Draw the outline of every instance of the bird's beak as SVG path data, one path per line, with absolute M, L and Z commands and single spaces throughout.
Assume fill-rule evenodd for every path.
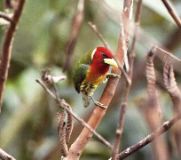
M 118 67 L 118 65 L 116 61 L 112 58 L 105 58 L 104 60 L 104 64 L 105 63 L 111 66 L 119 68 Z

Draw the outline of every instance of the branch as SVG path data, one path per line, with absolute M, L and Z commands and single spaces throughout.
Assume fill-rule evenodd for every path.
M 103 36 L 98 30 L 96 26 L 96 25 L 91 22 L 88 22 L 88 24 L 92 30 L 92 31 L 96 33 L 97 36 L 102 42 L 105 47 L 110 49 L 110 47 L 108 43 L 104 38 Z
M 2 49 L 2 54 L 0 66 L 0 111 L 1 113 L 1 109 L 3 100 L 3 94 L 5 86 L 5 83 L 7 79 L 8 75 L 8 74 L 10 63 L 12 51 L 12 47 L 13 39 L 17 26 L 18 23 L 24 6 L 25 0 L 19 0 L 18 6 L 17 7 L 12 18 L 12 21 L 9 26 L 5 35 L 5 37 Z
M 0 159 L 3 160 L 16 160 L 14 157 L 10 155 L 0 148 Z
M 130 69 L 128 74 L 128 78 L 130 81 L 131 82 L 126 84 L 125 96 L 124 96 L 122 104 L 120 106 L 120 115 L 119 122 L 118 126 L 116 130 L 116 136 L 114 144 L 114 147 L 112 153 L 112 159 L 115 160 L 117 159 L 117 156 L 119 152 L 120 148 L 121 140 L 124 128 L 125 119 L 125 115 L 127 107 L 128 100 L 128 96 L 132 82 L 132 75 L 134 62 L 135 54 L 134 49 L 135 51 L 135 46 L 137 38 L 137 28 L 136 26 L 133 39 L 131 47 L 131 51 L 130 53 L 132 58 L 130 62 Z M 123 17 L 128 19 L 132 18 L 130 17 L 132 13 L 133 1 L 124 1 L 124 8 Z M 137 7 L 135 19 L 135 21 L 138 25 L 139 24 L 141 13 L 142 0 L 139 0 Z M 129 35 L 128 33 L 126 38 L 127 42 L 127 46 L 128 45 Z
M 134 153 L 145 146 L 150 143 L 154 140 L 159 136 L 169 130 L 177 121 L 181 119 L 181 113 L 179 113 L 170 120 L 163 123 L 162 126 L 150 134 L 148 135 L 137 143 L 131 146 L 124 150 L 119 154 L 119 158 L 120 160 L 124 159 L 130 155 Z
M 76 119 L 79 123 L 85 127 L 93 134 L 104 144 L 108 147 L 112 149 L 112 147 L 110 143 L 108 142 L 99 134 L 88 124 L 82 119 L 78 116 L 70 109 L 72 107 L 63 99 L 57 98 L 57 97 L 52 91 L 48 89 L 44 83 L 40 80 L 36 80 L 36 82 L 40 84 L 47 93 L 57 102 L 60 107 L 65 109 L 66 111 L 67 112 L 72 115 L 72 117 Z
M 171 3 L 167 0 L 162 0 L 162 1 L 166 8 L 168 12 L 171 16 L 179 28 L 181 28 L 181 20 L 179 16 L 177 14 Z
M 77 9 L 74 16 L 72 20 L 72 26 L 69 39 L 66 46 L 67 46 L 66 49 L 66 56 L 65 63 L 63 69 L 64 71 L 69 69 L 71 63 L 72 57 L 74 51 L 78 36 L 80 32 L 81 27 L 83 22 L 84 16 L 84 6 L 85 0 L 78 0 Z

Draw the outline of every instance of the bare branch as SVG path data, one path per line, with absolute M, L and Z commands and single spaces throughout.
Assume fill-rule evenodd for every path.
M 92 23 L 94 22 L 88 22 L 88 24 L 92 30 L 92 31 L 96 33 L 97 36 L 102 42 L 105 47 L 110 49 L 110 47 L 108 43 L 104 38 L 103 36 L 98 30 L 95 24 Z
M 65 63 L 63 68 L 65 69 L 63 70 L 68 70 L 70 66 L 72 58 L 73 53 L 74 51 L 78 36 L 80 32 L 81 27 L 83 22 L 84 16 L 84 6 L 85 0 L 79 0 L 78 2 L 76 11 L 74 16 L 72 20 L 72 26 L 70 36 L 66 46 L 67 46 L 66 49 L 66 56 Z
M 10 64 L 10 62 L 12 51 L 12 47 L 13 39 L 17 26 L 18 23 L 24 6 L 25 0 L 20 0 L 17 2 L 19 2 L 17 7 L 14 12 L 14 14 L 12 18 L 13 23 L 10 23 L 10 24 L 5 35 L 5 37 L 2 49 L 2 54 L 0 66 L 0 113 L 1 111 L 2 104 L 3 98 L 3 94 L 5 86 L 5 83 L 7 79 L 8 75 L 9 68 Z
M 0 159 L 3 160 L 17 160 L 15 158 L 10 155 L 0 148 Z
M 116 136 L 112 153 L 112 158 L 113 160 L 117 160 L 117 158 L 120 148 L 121 141 L 122 135 L 124 129 L 125 115 L 127 107 L 128 97 L 129 91 L 130 89 L 132 76 L 128 75 L 128 79 L 130 80 L 126 87 L 125 96 L 124 96 L 122 104 L 120 106 L 120 115 L 119 122 L 118 126 L 116 130 Z M 129 27 L 129 20 L 132 18 L 133 2 L 132 0 L 125 0 L 123 6 L 123 24 L 121 29 L 122 47 L 122 48 L 124 55 L 123 60 L 124 58 L 124 63 L 127 63 L 129 62 L 125 59 L 127 59 L 127 55 L 129 39 L 130 37 L 128 32 L 126 32 L 126 27 Z M 128 70 L 129 68 L 129 63 L 127 67 L 126 65 L 128 64 L 125 64 L 125 66 Z
M 56 100 L 56 101 L 60 107 L 65 109 L 66 111 L 67 112 L 73 116 L 81 125 L 85 127 L 93 134 L 104 144 L 108 147 L 112 149 L 112 145 L 99 134 L 88 124 L 82 119 L 78 116 L 72 111 L 73 110 L 68 109 L 72 107 L 63 99 L 57 99 L 56 95 L 50 90 L 49 90 L 43 82 L 39 80 L 36 80 L 36 82 L 40 84 L 47 93 L 55 100 Z
M 177 14 L 171 3 L 167 0 L 162 0 L 162 1 L 166 8 L 168 12 L 175 22 L 180 29 L 181 27 L 181 20 L 179 16 Z
M 159 136 L 169 130 L 177 121 L 181 119 L 181 113 L 179 113 L 170 120 L 163 123 L 162 126 L 150 134 L 148 135 L 137 143 L 129 147 L 122 151 L 119 155 L 119 159 L 122 160 L 126 158 L 137 151 L 153 141 L 154 140 Z

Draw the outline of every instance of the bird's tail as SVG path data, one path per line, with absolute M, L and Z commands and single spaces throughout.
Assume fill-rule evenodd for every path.
M 90 97 L 86 95 L 83 94 L 82 96 L 83 102 L 85 108 L 89 106 L 90 102 Z

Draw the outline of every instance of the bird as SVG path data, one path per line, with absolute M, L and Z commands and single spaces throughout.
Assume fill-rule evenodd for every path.
M 89 52 L 81 58 L 80 57 L 80 61 L 76 64 L 75 69 L 73 75 L 73 81 L 75 89 L 77 92 L 82 94 L 83 104 L 84 102 L 84 107 L 85 107 L 89 106 L 91 98 L 95 105 L 102 107 L 100 108 L 104 108 L 104 105 L 97 101 L 92 97 L 94 93 L 98 86 L 106 80 L 106 78 L 115 77 L 120 76 L 112 73 L 109 73 L 110 67 L 118 67 L 118 65 L 116 61 L 113 57 L 113 55 L 111 51 L 107 48 L 105 47 L 99 46 Z

